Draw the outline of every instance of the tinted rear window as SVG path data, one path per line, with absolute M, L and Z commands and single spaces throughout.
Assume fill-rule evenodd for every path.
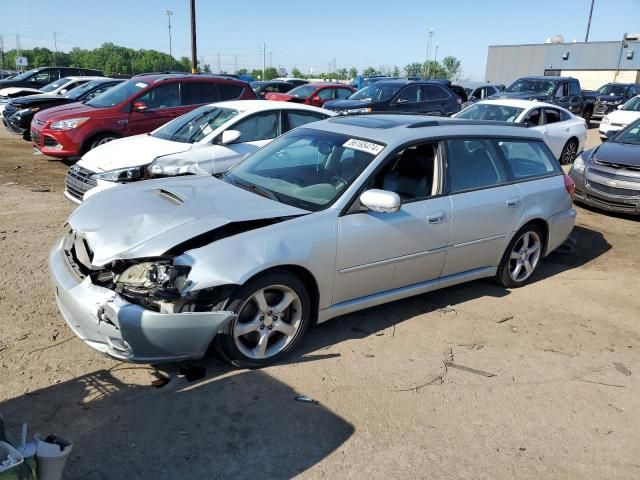
M 182 89 L 183 105 L 195 105 L 215 102 L 220 99 L 218 88 L 215 83 L 197 82 L 190 82 L 182 84 Z
M 232 84 L 228 84 L 219 84 L 217 85 L 219 92 L 220 96 L 220 100 L 229 100 L 238 99 L 242 95 L 244 88 L 241 86 Z
M 541 142 L 521 140 L 502 140 L 497 142 L 499 147 L 507 161 L 514 178 L 519 179 L 523 179 L 547 175 L 560 172 L 560 168 L 556 160 L 550 152 Z

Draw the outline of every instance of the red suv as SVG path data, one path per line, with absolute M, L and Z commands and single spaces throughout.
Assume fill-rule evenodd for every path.
M 256 95 L 247 83 L 230 78 L 198 75 L 176 74 L 154 74 L 137 76 L 97 96 L 85 103 L 74 103 L 45 110 L 36 114 L 31 125 L 31 137 L 35 147 L 46 155 L 62 158 L 76 158 L 93 148 L 114 139 L 149 132 L 173 119 L 201 105 L 219 101 L 238 99 L 256 99 Z
M 327 101 L 337 99 L 345 99 L 357 90 L 350 86 L 337 83 L 311 83 L 299 86 L 285 93 L 268 92 L 265 96 L 265 100 L 284 101 L 302 103 L 315 106 L 320 107 Z

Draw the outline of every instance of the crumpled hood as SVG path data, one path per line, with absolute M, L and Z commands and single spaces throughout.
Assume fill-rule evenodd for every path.
M 31 88 L 23 87 L 9 87 L 5 88 L 0 88 L 0 96 L 13 97 L 17 94 L 28 93 L 35 93 L 39 94 L 42 93 L 40 90 Z
M 116 187 L 96 194 L 83 202 L 71 215 L 68 221 L 72 229 L 85 238 L 93 254 L 92 264 L 98 268 L 114 260 L 155 257 L 163 254 L 173 247 L 198 235 L 235 222 L 305 214 L 310 212 L 271 200 L 209 176 L 187 176 L 132 183 Z
M 82 165 L 95 172 L 106 171 L 149 164 L 158 157 L 187 151 L 191 148 L 192 144 L 171 141 L 157 138 L 147 134 L 141 134 L 112 141 L 89 151 L 82 158 Z
M 488 97 L 490 99 L 511 99 L 534 100 L 545 101 L 549 99 L 549 96 L 532 92 L 510 92 L 502 91 Z
M 598 147 L 591 158 L 597 161 L 639 168 L 640 166 L 640 146 L 636 145 L 620 143 L 613 141 L 608 141 Z

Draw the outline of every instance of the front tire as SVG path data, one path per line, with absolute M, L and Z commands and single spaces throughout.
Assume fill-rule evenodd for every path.
M 114 140 L 121 138 L 117 135 L 113 134 L 102 134 L 97 136 L 93 139 L 89 145 L 88 151 L 89 150 L 90 150 Z
M 531 224 L 525 226 L 516 233 L 509 244 L 504 254 L 497 271 L 496 278 L 505 288 L 517 288 L 523 286 L 530 279 L 539 263 L 542 256 L 543 248 L 543 234 L 537 226 Z
M 266 366 L 278 361 L 297 346 L 309 325 L 311 316 L 311 303 L 308 291 L 302 281 L 291 273 L 284 271 L 274 271 L 255 278 L 238 289 L 232 296 L 220 304 L 221 309 L 232 311 L 238 315 L 228 326 L 224 332 L 216 336 L 216 347 L 221 354 L 235 366 L 252 368 Z

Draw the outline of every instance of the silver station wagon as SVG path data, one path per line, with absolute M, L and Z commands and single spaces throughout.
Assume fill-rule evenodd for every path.
M 372 306 L 480 278 L 494 277 L 507 288 L 520 287 L 530 279 L 541 259 L 564 242 L 573 228 L 576 214 L 572 206 L 573 185 L 537 132 L 511 125 L 407 115 L 363 115 L 334 118 L 306 125 L 278 138 L 222 175 L 166 178 L 121 186 L 99 193 L 84 203 L 68 218 L 68 231 L 49 255 L 51 272 L 60 311 L 73 331 L 91 347 L 124 361 L 155 362 L 201 358 L 212 345 L 237 366 L 261 366 L 275 361 L 296 347 L 311 324 Z

